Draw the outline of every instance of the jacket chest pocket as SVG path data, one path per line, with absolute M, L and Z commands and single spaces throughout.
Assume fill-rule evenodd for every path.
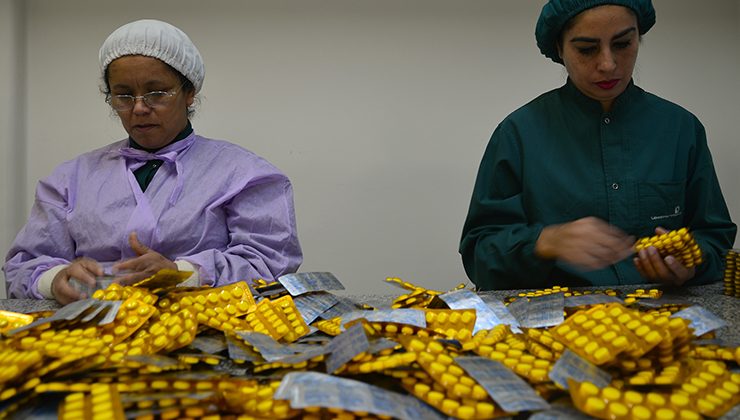
M 640 217 L 638 224 L 640 228 L 647 228 L 652 231 L 655 227 L 660 226 L 669 230 L 673 230 L 682 227 L 685 219 L 684 211 L 685 197 L 685 184 L 682 180 L 675 182 L 642 182 L 638 184 L 639 213 Z

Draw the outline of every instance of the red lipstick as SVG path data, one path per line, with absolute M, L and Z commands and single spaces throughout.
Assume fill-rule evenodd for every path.
M 609 90 L 613 88 L 618 84 L 619 80 L 620 79 L 611 79 L 613 80 L 596 82 L 596 85 L 605 90 Z

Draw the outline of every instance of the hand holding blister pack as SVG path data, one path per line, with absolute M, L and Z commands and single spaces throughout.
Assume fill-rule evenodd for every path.
M 104 273 L 100 276 L 96 276 L 94 287 L 76 278 L 69 278 L 69 283 L 72 288 L 88 297 L 93 295 L 92 294 L 97 290 L 105 289 L 113 283 L 115 283 L 117 278 L 121 276 L 129 273 L 129 270 L 118 270 L 113 268 L 116 262 L 109 262 L 105 263 L 99 263 Z

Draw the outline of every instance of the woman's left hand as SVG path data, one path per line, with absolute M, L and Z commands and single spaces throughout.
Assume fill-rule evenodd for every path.
M 640 250 L 634 260 L 635 265 L 639 273 L 646 279 L 670 285 L 679 286 L 683 284 L 695 276 L 695 267 L 687 268 L 677 259 L 673 256 L 661 257 L 656 248 L 651 246 L 645 249 Z M 655 231 L 658 235 L 668 232 L 664 229 L 659 227 Z
M 178 270 L 177 265 L 172 261 L 139 242 L 136 233 L 132 232 L 129 236 L 129 243 L 132 249 L 138 256 L 138 257 L 124 261 L 113 266 L 114 270 L 120 272 L 125 271 L 129 273 L 116 277 L 116 282 L 122 285 L 130 285 L 152 276 L 162 269 L 167 269 Z

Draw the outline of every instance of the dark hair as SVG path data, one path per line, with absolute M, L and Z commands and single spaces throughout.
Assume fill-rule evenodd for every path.
M 192 82 L 186 77 L 181 73 L 168 64 L 163 62 L 169 69 L 171 71 L 178 77 L 179 81 L 182 86 L 181 90 L 188 93 L 195 92 L 195 88 Z M 101 87 L 101 93 L 103 93 L 107 99 L 111 93 L 109 81 L 109 66 L 107 66 L 104 71 L 103 75 L 103 79 Z M 195 111 L 192 105 L 191 107 L 188 107 L 187 112 L 188 117 L 193 117 Z

